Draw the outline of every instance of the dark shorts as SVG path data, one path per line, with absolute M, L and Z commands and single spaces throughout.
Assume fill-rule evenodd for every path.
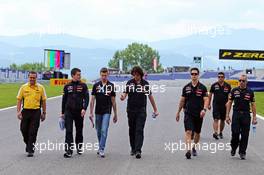
M 220 107 L 214 106 L 213 109 L 213 118 L 217 120 L 225 120 L 226 116 L 226 108 L 224 107 L 218 108 Z
M 204 119 L 199 117 L 201 116 L 195 116 L 185 113 L 184 119 L 184 123 L 185 131 L 192 131 L 199 134 L 201 131 L 203 120 Z

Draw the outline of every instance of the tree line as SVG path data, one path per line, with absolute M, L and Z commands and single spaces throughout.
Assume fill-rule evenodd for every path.
M 12 70 L 28 71 L 34 71 L 38 72 L 51 70 L 49 68 L 45 67 L 46 66 L 42 63 L 26 63 L 19 65 L 15 63 L 12 64 L 8 67 Z

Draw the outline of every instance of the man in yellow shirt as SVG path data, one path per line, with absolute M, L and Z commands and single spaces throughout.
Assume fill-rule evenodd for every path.
M 44 121 L 46 117 L 46 99 L 47 99 L 44 87 L 36 82 L 37 77 L 37 73 L 32 71 L 28 75 L 29 82 L 21 86 L 17 96 L 17 116 L 20 121 L 21 119 L 20 129 L 22 133 L 24 141 L 26 145 L 26 152 L 28 153 L 28 157 L 33 157 L 34 153 L 34 145 L 36 141 L 38 129 L 40 124 L 40 120 Z M 42 109 L 42 114 L 41 111 L 41 107 Z M 22 108 L 21 106 L 23 106 L 23 110 Z

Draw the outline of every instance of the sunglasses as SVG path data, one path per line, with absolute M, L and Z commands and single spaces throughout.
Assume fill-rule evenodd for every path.
M 224 78 L 224 76 L 218 76 L 218 78 Z
M 197 73 L 191 73 L 192 76 L 197 76 L 199 74 Z
M 239 82 L 241 82 L 245 83 L 247 81 L 245 80 L 241 80 L 240 78 Z

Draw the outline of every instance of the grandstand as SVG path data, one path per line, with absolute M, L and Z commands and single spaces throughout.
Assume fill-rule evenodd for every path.
M 190 77 L 190 73 L 188 72 L 172 72 L 174 73 L 170 73 L 152 74 L 147 74 L 145 77 L 146 80 L 152 81 L 169 80 L 181 80 L 189 79 Z M 121 75 L 111 75 L 109 76 L 109 80 L 115 82 L 122 82 L 131 79 L 131 75 L 129 74 L 123 74 Z M 217 76 L 218 72 L 214 71 L 209 71 L 211 72 L 202 72 L 201 75 L 201 79 L 215 79 Z M 236 74 L 237 74 L 238 71 L 230 71 L 229 72 L 225 72 L 228 78 Z M 241 71 L 239 71 L 239 72 L 243 72 Z
M 247 74 L 249 80 L 262 80 L 264 77 L 264 70 L 262 69 L 257 69 L 255 70 L 254 70 L 252 74 Z M 246 74 L 246 71 L 242 71 L 238 72 L 230 77 L 232 78 L 230 79 L 237 79 L 240 75 L 245 74 Z
M 188 72 L 173 72 L 171 73 L 151 74 L 147 74 L 145 77 L 145 79 L 151 81 L 170 80 L 185 80 L 190 78 L 190 73 Z M 113 82 L 122 82 L 127 81 L 132 78 L 130 74 L 122 74 L 116 75 L 118 74 L 112 75 L 110 73 L 109 78 L 109 80 Z M 228 71 L 222 71 L 225 73 L 226 77 L 226 79 L 237 79 L 241 76 L 240 75 L 247 73 L 245 71 L 241 70 L 230 70 Z M 264 69 L 256 69 L 253 74 L 247 74 L 249 80 L 264 80 Z M 208 79 L 216 79 L 219 71 L 203 71 L 205 72 L 201 72 L 201 79 L 205 80 Z M 97 79 L 98 80 L 93 80 L 95 81 L 99 80 Z

